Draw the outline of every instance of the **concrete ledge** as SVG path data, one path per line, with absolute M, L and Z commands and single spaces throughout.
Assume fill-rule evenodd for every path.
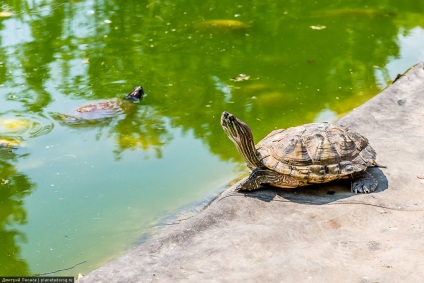
M 377 161 L 389 168 L 372 168 L 368 170 L 379 179 L 379 186 L 376 192 L 368 195 L 355 195 L 350 192 L 348 183 L 342 182 L 293 190 L 277 189 L 266 189 L 247 194 L 235 193 L 230 188 L 200 214 L 159 234 L 142 245 L 82 278 L 79 282 L 316 282 L 424 282 L 424 74 L 423 63 L 410 69 L 406 74 L 375 97 L 336 122 L 348 126 L 366 135 L 377 152 Z

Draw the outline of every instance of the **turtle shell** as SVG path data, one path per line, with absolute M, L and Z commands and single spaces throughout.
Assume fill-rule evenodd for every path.
M 76 110 L 72 112 L 72 116 L 78 119 L 86 119 L 88 120 L 93 119 L 97 119 L 113 117 L 117 114 L 124 113 L 134 108 L 135 106 L 134 102 L 137 102 L 145 95 L 142 86 L 136 86 L 134 90 L 127 95 L 124 100 L 118 99 L 113 99 L 111 100 L 94 102 L 90 104 L 77 108 Z
M 327 123 L 313 123 L 282 130 L 276 130 L 272 132 L 256 145 L 259 157 L 265 166 L 275 171 L 285 174 L 289 174 L 294 177 L 305 180 L 309 183 L 320 183 L 327 182 L 338 179 L 345 178 L 356 172 L 364 171 L 367 167 L 375 164 L 376 153 L 364 136 L 345 127 Z
M 128 102 L 117 99 L 113 99 L 115 100 L 100 101 L 86 105 L 80 107 L 71 113 L 74 117 L 89 119 L 97 119 L 111 117 L 117 114 L 125 112 L 124 111 L 125 102 L 129 104 Z

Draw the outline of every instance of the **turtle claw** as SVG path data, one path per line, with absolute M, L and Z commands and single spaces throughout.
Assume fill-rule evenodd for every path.
M 377 181 L 372 175 L 365 171 L 361 172 L 359 172 L 353 175 L 353 178 L 351 187 L 351 191 L 356 194 L 359 193 L 370 193 L 374 191 L 377 187 L 378 183 Z
M 352 187 L 351 191 L 356 194 L 359 193 L 371 193 L 372 191 L 373 190 L 369 190 L 371 189 L 365 185 L 364 186 L 356 185 L 357 186 L 352 186 Z

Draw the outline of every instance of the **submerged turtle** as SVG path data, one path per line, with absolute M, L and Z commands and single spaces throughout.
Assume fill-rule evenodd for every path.
M 144 92 L 142 86 L 138 86 L 122 99 L 114 99 L 106 101 L 101 101 L 95 102 L 79 107 L 71 112 L 70 114 L 66 114 L 58 113 L 54 112 L 50 113 L 52 117 L 62 123 L 70 125 L 75 124 L 80 125 L 96 123 L 103 121 L 106 118 L 111 118 L 121 113 L 127 113 L 131 111 L 131 109 L 135 108 L 137 102 L 144 96 Z
M 221 118 L 221 124 L 225 132 L 233 142 L 248 166 L 252 171 L 249 177 L 238 186 L 235 190 L 255 190 L 262 184 L 269 184 L 273 186 L 285 188 L 294 188 L 313 184 L 324 183 L 339 179 L 352 178 L 351 190 L 355 193 L 371 193 L 377 188 L 377 181 L 372 175 L 365 171 L 368 166 L 379 166 L 376 161 L 376 153 L 364 136 L 345 127 L 329 123 L 312 123 L 286 129 L 274 130 L 255 146 L 250 128 L 243 122 L 230 113 L 223 112 Z
M 97 102 L 82 106 L 78 108 L 71 113 L 71 116 L 81 119 L 97 119 L 106 117 L 110 117 L 116 113 L 120 113 L 125 112 L 127 108 L 133 107 L 132 103 L 137 102 L 144 96 L 144 91 L 142 86 L 138 86 L 131 92 L 125 96 L 124 100 L 118 99 Z

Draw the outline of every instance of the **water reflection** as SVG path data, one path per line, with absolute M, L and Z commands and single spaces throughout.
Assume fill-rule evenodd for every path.
M 275 128 L 283 128 L 317 120 L 334 119 L 369 99 L 394 78 L 390 61 L 398 63 L 397 72 L 401 72 L 416 60 L 423 59 L 422 54 L 412 55 L 414 48 L 407 45 L 410 32 L 416 42 L 422 42 L 424 24 L 420 12 L 424 11 L 424 2 L 383 0 L 377 6 L 366 1 L 345 1 L 341 3 L 323 0 L 305 5 L 297 1 L 237 1 L 233 3 L 189 0 L 182 3 L 173 2 L 100 0 L 65 1 L 61 0 L 37 1 L 20 0 L 4 4 L 1 8 L 12 15 L 0 19 L 0 138 L 11 138 L 23 143 L 32 155 L 2 150 L 0 160 L 2 185 L 0 235 L 7 245 L 7 257 L 0 258 L 0 266 L 9 272 L 21 275 L 31 271 L 39 273 L 48 272 L 51 263 L 36 267 L 33 246 L 27 246 L 28 264 L 20 259 L 20 247 L 25 246 L 19 224 L 26 224 L 27 215 L 34 215 L 41 210 L 25 211 L 23 200 L 25 196 L 31 204 L 31 192 L 35 186 L 40 186 L 38 201 L 48 199 L 57 210 L 62 206 L 55 194 L 67 195 L 59 200 L 69 200 L 68 205 L 75 204 L 77 211 L 92 213 L 87 207 L 107 216 L 102 225 L 74 220 L 98 218 L 82 214 L 68 220 L 66 228 L 82 238 L 76 231 L 85 230 L 102 231 L 121 224 L 124 220 L 158 216 L 147 209 L 162 211 L 188 201 L 218 170 L 231 161 L 243 162 L 220 128 L 219 117 L 223 110 L 235 113 L 252 127 L 257 141 Z M 60 116 L 90 101 L 113 99 L 141 82 L 148 95 L 136 108 L 104 119 L 71 123 Z M 62 267 L 82 262 L 78 249 L 89 250 L 101 255 L 91 236 L 69 247 L 69 262 L 60 254 Z M 45 223 L 53 212 L 47 211 L 34 217 L 33 223 Z M 208 153 L 210 159 L 196 159 L 201 149 Z M 28 228 L 29 238 L 37 238 L 37 228 Z M 51 226 L 60 226 L 63 221 L 59 216 Z M 92 267 L 105 259 L 99 255 Z M 48 179 L 39 177 L 46 173 L 50 174 Z M 114 242 L 130 241 L 122 237 Z M 147 152 L 154 156 L 146 161 Z M 105 240 L 103 248 L 111 244 Z M 132 212 L 127 211 L 131 201 Z
M 128 149 L 133 150 L 138 149 L 144 151 L 152 149 L 156 152 L 156 158 L 161 158 L 162 154 L 161 147 L 172 140 L 172 135 L 167 131 L 164 119 L 156 112 L 154 108 L 146 107 L 141 107 L 138 111 L 126 114 L 124 119 L 118 121 L 115 128 L 110 130 L 108 134 L 117 133 L 124 133 L 119 135 L 116 137 L 117 143 L 117 149 L 114 151 L 119 158 L 120 153 Z
M 98 129 L 97 140 L 108 139 L 115 139 L 116 148 L 114 151 L 117 160 L 121 159 L 121 153 L 127 150 L 134 150 L 138 149 L 143 151 L 154 150 L 156 159 L 162 157 L 161 147 L 172 140 L 172 135 L 166 130 L 165 121 L 155 109 L 140 102 L 141 106 L 137 103 L 131 107 L 130 111 L 125 111 L 122 113 L 115 113 L 106 117 L 101 117 L 94 119 L 88 119 L 80 118 L 70 115 L 66 115 L 59 113 L 50 113 L 51 116 L 58 121 L 60 125 L 75 129 L 92 128 L 94 127 Z
M 0 147 L 0 238 L 1 247 L 0 252 L 0 256 L 2 259 L 0 262 L 0 273 L 5 276 L 12 276 L 18 274 L 29 275 L 29 267 L 26 261 L 22 258 L 20 246 L 28 241 L 26 235 L 19 231 L 19 225 L 24 225 L 27 221 L 27 212 L 23 209 L 22 204 L 26 196 L 30 195 L 35 186 L 28 176 L 16 170 L 14 163 L 25 155 L 16 154 L 15 150 Z
M 6 111 L 2 113 L 0 111 L 0 137 L 16 139 L 21 141 L 47 134 L 54 129 L 54 124 L 43 115 L 35 115 L 31 114 L 21 113 L 17 111 Z

